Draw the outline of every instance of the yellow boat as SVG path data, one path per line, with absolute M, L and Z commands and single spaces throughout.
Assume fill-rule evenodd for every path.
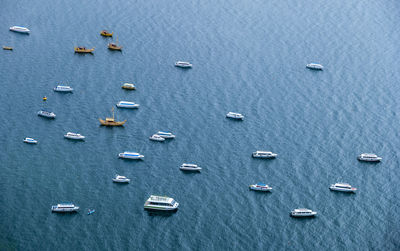
M 128 83 L 124 83 L 122 87 L 123 89 L 134 90 L 135 90 L 135 88 L 134 84 Z
M 3 46 L 3 50 L 13 50 L 13 47 Z
M 114 116 L 114 108 L 112 108 L 113 117 L 111 118 L 107 117 L 105 118 L 107 119 L 103 120 L 99 118 L 99 120 L 101 124 L 101 125 L 106 126 L 123 126 L 125 124 L 126 120 L 122 121 L 115 121 Z
M 122 46 L 118 46 L 117 44 L 113 43 L 109 43 L 108 45 L 108 49 L 112 50 L 116 50 L 121 51 L 122 50 Z
M 107 37 L 112 37 L 113 36 L 113 32 L 111 33 L 110 33 L 106 30 L 102 30 L 100 33 L 100 35 Z
M 92 53 L 94 51 L 94 47 L 90 49 L 88 49 L 85 47 L 74 47 L 75 54 L 76 53 Z

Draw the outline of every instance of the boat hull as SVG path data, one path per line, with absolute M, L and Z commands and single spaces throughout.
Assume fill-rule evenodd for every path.
M 112 179 L 114 183 L 129 183 L 130 182 L 129 178 L 128 180 L 124 180 Z
M 75 208 L 62 209 L 52 208 L 52 212 L 57 213 L 76 213 L 79 209 L 79 207 L 75 207 Z
M 88 49 L 79 49 L 78 47 L 74 47 L 74 52 L 77 53 L 92 53 L 94 50 L 94 48 Z
M 252 185 L 251 185 L 248 187 L 252 190 L 257 191 L 269 192 L 273 189 L 269 187 L 266 188 L 256 187 Z
M 258 158 L 267 159 L 276 158 L 277 156 L 277 154 L 269 155 L 268 156 L 264 155 L 258 155 L 253 153 L 252 156 L 254 158 Z
M 308 214 L 300 214 L 302 215 L 298 214 L 295 214 L 291 213 L 290 215 L 293 217 L 299 218 L 308 217 L 313 217 L 317 215 L 317 213 L 315 212 Z
M 74 140 L 81 140 L 81 141 L 85 140 L 85 137 L 84 136 L 78 137 L 65 135 L 63 136 L 67 139 Z
M 134 109 L 135 109 L 139 108 L 139 104 L 128 105 L 124 105 L 119 104 L 115 105 L 119 108 Z
M 136 156 L 128 155 L 121 153 L 117 156 L 119 156 L 119 158 L 128 159 L 136 160 L 140 160 L 144 158 L 144 156 L 142 155 Z
M 195 171 L 199 172 L 203 169 L 200 167 L 194 168 L 186 167 L 180 167 L 180 170 L 185 171 Z
M 347 189 L 334 187 L 330 187 L 330 190 L 335 191 L 342 192 L 351 193 L 355 193 L 357 189 Z
M 163 137 L 159 138 L 149 137 L 150 140 L 161 142 L 165 141 L 165 138 L 161 138 Z
M 367 159 L 358 157 L 359 162 L 360 161 L 369 162 L 379 162 L 383 159 L 382 158 L 372 159 Z
M 26 140 L 26 138 L 23 142 L 30 144 L 36 144 L 39 143 L 35 140 Z
M 100 124 L 103 126 L 123 126 L 125 124 L 126 120 L 118 122 L 106 122 L 105 120 L 99 119 Z

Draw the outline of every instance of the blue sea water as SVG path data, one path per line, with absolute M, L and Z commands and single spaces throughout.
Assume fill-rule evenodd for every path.
M 254 250 L 400 250 L 399 182 L 400 138 L 399 64 L 400 44 L 400 2 L 395 0 L 299 1 L 232 0 L 224 1 L 199 0 L 95 1 L 4 0 L 0 9 L 0 45 L 14 46 L 14 51 L 0 51 L 1 150 L 0 209 L 0 250 Z M 151 194 L 168 195 L 181 203 L 175 214 L 154 214 L 143 211 L 143 204 Z M 110 115 L 111 109 L 120 99 L 141 104 L 138 110 L 116 109 L 118 119 L 128 119 L 124 128 L 101 128 L 97 119 Z M 50 206 L 62 201 L 71 201 L 81 207 L 81 212 L 73 215 L 51 214 Z M 103 29 L 113 30 L 123 48 L 122 52 L 108 51 L 106 47 L 111 38 L 103 38 L 98 33 Z M 291 209 L 306 207 L 319 212 L 315 219 L 294 219 L 288 216 Z M 329 185 L 340 181 L 347 182 L 358 188 L 358 194 L 331 193 Z M 171 130 L 177 138 L 162 143 L 149 141 L 148 137 L 160 130 Z M 356 158 L 361 152 L 375 152 L 384 158 L 379 164 L 360 163 Z M 116 156 L 122 151 L 136 151 L 145 155 L 144 161 L 124 161 Z M 250 154 L 256 150 L 272 150 L 280 155 L 274 160 L 253 159 Z M 273 193 L 249 192 L 248 185 L 263 181 L 273 187 Z M 201 173 L 182 173 L 178 167 L 185 162 L 192 162 L 204 167 Z M 62 138 L 69 131 L 81 133 L 87 137 L 86 142 L 74 142 Z M 53 93 L 56 83 L 70 84 L 75 90 L 73 94 Z M 39 109 L 50 109 L 58 115 L 53 122 L 36 116 Z M 112 183 L 111 179 L 117 173 L 131 178 L 131 184 L 122 186 Z M 95 47 L 94 55 L 76 55 L 73 46 Z M 7 31 L 13 25 L 27 26 L 31 31 L 30 36 Z M 226 119 L 225 114 L 230 111 L 243 113 L 246 119 L 241 122 Z M 189 71 L 173 67 L 176 60 L 191 61 L 194 66 Z M 309 62 L 322 63 L 326 68 L 321 73 L 304 68 Z M 121 84 L 132 81 L 138 88 L 134 91 L 123 91 Z M 40 141 L 36 146 L 22 143 L 24 137 L 32 137 Z M 87 208 L 97 209 L 93 215 L 86 215 Z

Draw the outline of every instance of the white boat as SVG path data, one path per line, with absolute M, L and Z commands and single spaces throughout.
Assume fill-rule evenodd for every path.
M 311 64 L 307 64 L 306 67 L 310 69 L 317 70 L 323 70 L 323 66 L 321 64 L 313 63 L 309 63 Z
M 164 138 L 157 134 L 155 134 L 151 136 L 150 139 L 150 140 L 157 141 L 165 141 L 165 138 Z
M 382 158 L 377 156 L 376 154 L 368 153 L 363 153 L 358 156 L 358 160 L 362 161 L 373 162 L 378 162 L 382 160 Z
M 180 167 L 181 170 L 186 171 L 201 171 L 199 170 L 203 169 L 195 164 L 191 164 L 183 163 Z
M 263 183 L 256 183 L 258 184 L 253 184 L 248 187 L 252 190 L 261 191 L 265 191 L 267 192 L 272 190 L 272 188 L 267 185 Z
M 124 153 L 119 153 L 119 157 L 121 158 L 132 159 L 143 159 L 144 157 L 145 156 L 138 153 L 132 152 L 122 152 Z
M 298 208 L 300 209 L 295 209 L 292 211 L 291 212 L 291 216 L 296 217 L 311 217 L 316 215 L 318 213 L 309 209 L 303 208 Z
M 32 138 L 28 138 L 28 137 L 24 139 L 23 142 L 31 144 L 37 144 L 38 142 L 38 141 Z
M 68 86 L 59 85 L 55 87 L 54 90 L 54 91 L 61 92 L 72 92 L 73 90 L 74 89 L 69 86 Z
M 156 134 L 164 138 L 168 139 L 175 138 L 175 134 L 174 136 L 171 132 L 158 131 Z
M 25 33 L 29 34 L 30 30 L 28 28 L 20 26 L 13 26 L 9 28 L 11 32 L 12 31 L 21 33 Z
M 122 108 L 139 108 L 139 104 L 135 104 L 134 102 L 124 101 L 119 101 L 116 105 L 117 107 Z
M 188 62 L 178 61 L 175 63 L 175 66 L 183 68 L 191 68 L 192 66 L 192 64 Z
M 257 151 L 252 153 L 252 157 L 257 158 L 273 158 L 277 157 L 277 154 L 275 153 L 273 153 L 269 151 Z
M 330 186 L 330 190 L 336 191 L 347 192 L 356 192 L 357 188 L 355 188 L 350 185 L 346 183 L 335 183 L 337 184 L 333 184 Z
M 173 211 L 178 209 L 179 203 L 177 202 L 172 198 L 164 196 L 161 196 L 151 195 L 144 205 L 144 208 L 148 210 L 154 210 L 169 211 Z
M 38 116 L 40 116 L 48 118 L 54 118 L 56 117 L 55 113 L 48 111 L 42 110 L 38 112 Z
M 59 203 L 61 204 L 53 205 L 51 209 L 53 213 L 54 212 L 75 212 L 79 210 L 79 207 L 74 205 L 75 204 L 69 203 Z
M 229 112 L 226 116 L 226 117 L 239 120 L 243 120 L 244 118 L 244 116 L 242 114 L 233 112 Z
M 66 135 L 63 136 L 68 139 L 79 140 L 84 140 L 85 138 L 86 137 L 80 134 L 69 132 L 68 131 Z
M 122 87 L 123 89 L 134 90 L 136 89 L 134 84 L 130 83 L 124 83 Z
M 116 178 L 111 179 L 114 181 L 112 182 L 121 183 L 129 183 L 130 181 L 131 180 L 124 176 L 121 176 L 117 174 L 115 177 Z

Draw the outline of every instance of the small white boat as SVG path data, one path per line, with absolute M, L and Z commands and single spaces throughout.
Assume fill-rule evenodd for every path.
M 28 138 L 28 137 L 24 139 L 23 142 L 31 144 L 37 144 L 38 142 L 38 141 L 32 138 Z
M 22 33 L 24 33 L 29 34 L 30 30 L 28 28 L 20 26 L 13 26 L 9 28 L 11 32 L 12 31 Z
M 68 131 L 66 135 L 63 136 L 68 139 L 79 140 L 84 140 L 85 138 L 86 137 L 80 134 L 69 132 Z
M 261 191 L 265 191 L 267 192 L 272 190 L 272 188 L 267 185 L 263 183 L 256 183 L 258 184 L 253 184 L 248 187 L 252 190 Z
M 134 84 L 130 83 L 124 83 L 122 86 L 123 89 L 131 90 L 135 90 L 136 89 Z
M 311 63 L 309 64 L 307 64 L 306 67 L 313 70 L 323 70 L 323 66 L 321 64 Z
M 275 153 L 273 153 L 269 151 L 257 151 L 252 153 L 252 157 L 257 158 L 273 158 L 277 157 L 277 154 Z
M 69 86 L 68 86 L 59 85 L 55 87 L 54 90 L 54 91 L 59 92 L 72 92 L 73 90 L 74 89 Z
M 48 111 L 42 110 L 38 112 L 38 116 L 40 116 L 48 118 L 54 118 L 56 117 L 55 113 Z
M 191 68 L 192 66 L 192 64 L 188 62 L 179 61 L 178 60 L 175 64 L 176 67 L 187 68 Z
M 119 153 L 119 157 L 121 158 L 132 159 L 143 159 L 144 157 L 145 156 L 138 153 L 132 152 L 122 152 L 124 153 Z
M 119 101 L 116 105 L 117 107 L 122 108 L 139 108 L 139 104 L 133 103 L 135 102 L 123 101 Z
M 350 185 L 346 183 L 335 183 L 337 184 L 333 184 L 330 186 L 330 190 L 344 192 L 356 192 L 357 190 L 357 188 L 355 188 Z
M 295 210 L 291 211 L 291 216 L 296 217 L 311 217 L 316 215 L 318 213 L 309 209 L 301 208 L 298 209 L 293 209 Z
M 124 176 L 121 176 L 117 174 L 115 177 L 116 178 L 111 179 L 114 181 L 112 182 L 119 183 L 129 183 L 130 181 L 131 180 Z
M 175 134 L 174 136 L 171 132 L 158 131 L 156 134 L 166 139 L 168 139 L 175 138 Z
M 190 164 L 184 163 L 180 166 L 180 170 L 187 171 L 199 171 L 203 168 L 200 167 L 195 164 Z
M 165 196 L 159 196 L 151 195 L 147 201 L 145 202 L 144 207 L 145 209 L 150 210 L 170 211 L 173 211 L 178 209 L 179 203 L 177 202 L 172 198 Z
M 69 203 L 59 203 L 61 204 L 53 205 L 51 209 L 52 211 L 53 212 L 58 212 L 62 213 L 67 212 L 75 212 L 79 210 L 79 207 L 74 205 L 75 204 Z
M 233 112 L 229 112 L 226 116 L 228 118 L 236 119 L 239 120 L 243 120 L 244 118 L 244 116 L 242 114 Z
M 150 140 L 157 141 L 165 141 L 165 138 L 164 138 L 157 134 L 155 134 L 151 136 L 150 139 Z
M 363 153 L 358 156 L 358 160 L 362 161 L 373 162 L 378 162 L 382 160 L 382 158 L 377 156 L 376 154 L 368 153 Z

